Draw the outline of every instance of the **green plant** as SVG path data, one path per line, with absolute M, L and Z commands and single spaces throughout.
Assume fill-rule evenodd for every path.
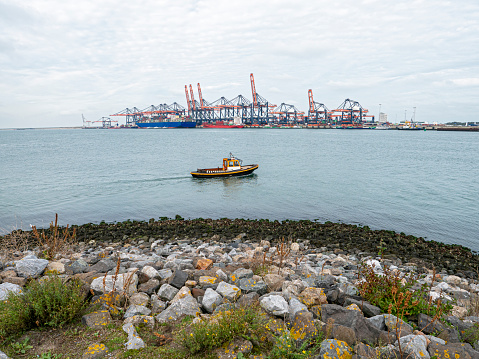
M 412 290 L 412 287 L 418 283 L 418 277 L 399 273 L 399 272 L 390 270 L 386 265 L 382 274 L 377 274 L 372 266 L 364 265 L 359 268 L 358 274 L 360 281 L 357 286 L 360 293 L 365 299 L 381 308 L 383 312 L 388 312 L 397 316 L 402 313 L 403 317 L 414 316 L 423 313 L 433 317 L 439 314 L 448 314 L 452 309 L 452 304 L 448 302 L 444 302 L 439 299 L 434 302 L 430 299 L 430 295 L 431 286 L 425 283 L 418 290 Z
M 34 327 L 57 327 L 67 323 L 79 316 L 87 304 L 81 288 L 81 282 L 76 280 L 72 280 L 64 284 L 59 276 L 50 276 L 45 278 L 40 282 L 34 281 L 30 282 L 25 288 L 24 293 L 10 293 L 6 301 L 0 302 L 0 338 L 4 338 L 9 335 L 16 333 L 20 333 Z
M 293 335 L 285 328 L 282 330 L 280 335 L 274 337 L 274 345 L 270 353 L 269 359 L 279 359 L 283 358 L 288 359 L 304 359 L 308 358 L 312 356 L 313 352 L 312 350 L 308 350 L 309 342 L 307 341 L 302 341 L 296 342 Z
M 37 355 L 37 358 L 44 359 L 58 359 L 62 357 L 62 355 L 60 354 L 53 354 L 50 352 L 46 352 L 48 353 L 42 353 L 41 355 Z
M 194 355 L 201 353 L 209 352 L 229 342 L 236 337 L 242 337 L 256 344 L 260 347 L 266 345 L 267 329 L 265 324 L 269 321 L 264 314 L 260 311 L 258 306 L 253 306 L 249 307 L 238 307 L 228 311 L 221 312 L 209 321 L 192 324 L 188 330 L 182 332 L 181 337 L 182 343 L 189 354 Z
M 74 228 L 72 233 L 70 233 L 68 224 L 65 229 L 61 232 L 58 226 L 58 214 L 55 214 L 55 222 L 50 222 L 50 227 L 49 234 L 46 234 L 44 229 L 40 234 L 37 230 L 36 226 L 32 226 L 32 231 L 33 235 L 43 249 L 43 253 L 46 259 L 54 259 L 55 255 L 65 249 L 70 243 L 70 242 L 76 238 L 76 228 Z
M 29 339 L 30 341 L 29 337 L 26 337 L 23 342 L 15 342 L 10 344 L 13 350 L 16 354 L 24 354 L 29 350 L 33 348 L 33 346 L 29 345 L 28 346 Z

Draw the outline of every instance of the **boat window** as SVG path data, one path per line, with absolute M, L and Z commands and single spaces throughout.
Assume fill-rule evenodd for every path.
M 239 166 L 239 165 L 238 161 L 236 161 L 234 162 L 235 166 Z
M 229 166 L 233 166 L 233 161 L 230 161 L 229 164 Z

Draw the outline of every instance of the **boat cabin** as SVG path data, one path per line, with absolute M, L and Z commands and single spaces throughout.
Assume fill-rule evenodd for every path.
M 230 158 L 223 158 L 223 170 L 226 171 L 230 171 L 237 170 L 241 169 L 241 165 L 238 159 L 232 157 Z

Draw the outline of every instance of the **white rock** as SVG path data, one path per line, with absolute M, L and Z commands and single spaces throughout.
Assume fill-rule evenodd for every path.
M 241 290 L 236 286 L 227 283 L 223 281 L 218 284 L 216 291 L 216 292 L 231 301 L 236 301 L 239 297 L 241 294 Z
M 136 273 L 126 273 L 122 274 L 118 274 L 116 280 L 114 279 L 115 275 L 107 275 L 105 279 L 104 275 L 93 280 L 90 287 L 94 292 L 99 293 L 108 293 L 114 290 L 121 292 L 125 291 L 130 296 L 137 291 L 138 277 Z
M 171 301 L 179 291 L 178 289 L 166 283 L 159 288 L 158 293 L 157 292 L 159 298 L 169 301 Z
M 22 291 L 22 287 L 16 284 L 8 283 L 4 283 L 0 284 L 0 301 L 2 301 L 6 300 L 10 292 L 19 293 L 23 292 Z
M 160 278 L 160 274 L 159 273 L 156 269 L 151 266 L 144 266 L 141 271 L 141 273 L 142 273 L 148 277 L 149 279 L 156 278 Z
M 411 359 L 429 359 L 430 356 L 427 350 L 427 338 L 422 335 L 417 335 L 411 334 L 400 338 L 399 341 L 400 342 L 402 351 Z M 396 341 L 395 346 L 398 347 L 398 341 Z
M 288 313 L 288 304 L 284 298 L 282 296 L 278 295 L 271 295 L 262 299 L 260 302 L 261 307 L 269 313 L 278 316 L 283 316 Z
M 221 304 L 223 300 L 223 297 L 214 290 L 210 288 L 207 288 L 203 297 L 202 304 L 203 308 L 209 313 L 213 312 L 217 306 Z
M 33 255 L 29 255 L 16 262 L 16 271 L 18 276 L 26 278 L 36 278 L 42 274 L 49 263 L 49 261 L 44 259 L 39 259 Z
M 177 320 L 182 316 L 185 315 L 197 316 L 201 313 L 198 302 L 191 296 L 187 296 L 172 304 L 154 318 L 160 323 Z
M 128 338 L 127 343 L 124 344 L 128 350 L 135 349 L 140 349 L 144 347 L 145 347 L 144 341 L 140 338 L 135 328 L 132 323 L 123 324 L 122 329 L 128 334 Z

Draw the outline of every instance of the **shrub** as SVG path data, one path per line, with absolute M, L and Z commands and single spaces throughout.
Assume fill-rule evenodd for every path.
M 420 313 L 426 314 L 432 317 L 450 313 L 452 309 L 452 304 L 439 300 L 432 302 L 429 298 L 431 286 L 426 283 L 416 290 L 411 290 L 418 282 L 418 278 L 390 270 L 386 265 L 384 269 L 384 273 L 379 274 L 375 272 L 373 267 L 366 265 L 359 268 L 359 276 L 365 278 L 356 285 L 360 293 L 365 299 L 381 308 L 383 312 L 387 312 L 396 316 L 401 315 L 410 316 L 414 316 Z
M 24 331 L 36 327 L 57 327 L 67 323 L 79 316 L 87 304 L 81 289 L 81 282 L 76 280 L 65 283 L 57 275 L 44 278 L 41 282 L 33 281 L 25 288 L 24 292 L 19 294 L 11 293 L 6 301 L 0 303 L 0 337 L 4 338 L 9 335 Z
M 266 324 L 268 320 L 265 314 L 260 312 L 259 306 L 253 306 L 251 307 L 239 307 L 228 311 L 222 312 L 207 322 L 201 322 L 196 324 L 192 324 L 190 330 L 182 332 L 182 341 L 185 348 L 190 354 L 195 355 L 201 353 L 205 353 L 215 349 L 237 337 L 242 337 L 262 346 L 266 345 L 267 328 Z

